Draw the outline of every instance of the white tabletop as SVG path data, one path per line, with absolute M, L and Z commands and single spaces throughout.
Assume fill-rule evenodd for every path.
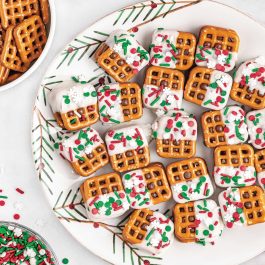
M 95 256 L 73 239 L 56 218 L 47 202 L 34 170 L 34 166 L 31 151 L 31 130 L 32 108 L 38 87 L 40 83 L 42 76 L 57 53 L 59 53 L 68 42 L 88 26 L 105 15 L 122 7 L 135 3 L 140 2 L 139 0 L 125 0 L 121 1 L 113 0 L 106 0 L 102 1 L 96 0 L 56 0 L 56 4 L 57 22 L 55 36 L 51 49 L 45 60 L 36 72 L 20 85 L 0 94 L 0 165 L 0 195 L 7 195 L 6 205 L 0 208 L 0 220 L 10 220 L 14 221 L 13 216 L 15 213 L 19 213 L 21 217 L 18 222 L 30 227 L 40 233 L 50 244 L 53 248 L 60 262 L 64 258 L 69 258 L 69 265 L 108 264 Z M 250 15 L 265 24 L 265 0 L 219 0 L 219 1 L 233 6 Z M 265 252 L 259 256 L 241 265 L 264 265 L 265 261 Z M 14 189 L 21 188 L 25 192 L 22 196 Z

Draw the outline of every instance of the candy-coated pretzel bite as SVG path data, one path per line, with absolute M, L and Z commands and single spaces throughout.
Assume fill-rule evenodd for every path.
M 108 131 L 105 138 L 106 143 L 109 155 L 112 168 L 117 171 L 120 172 L 141 168 L 147 166 L 150 162 L 150 153 L 148 145 L 148 140 L 150 132 L 150 129 L 139 126 L 130 126 L 124 128 L 113 130 Z
M 221 187 L 240 187 L 253 185 L 256 181 L 256 171 L 254 165 L 254 150 L 250 145 L 246 144 L 242 144 L 238 145 L 234 145 L 220 146 L 215 149 L 214 154 L 214 176 L 216 184 Z
M 141 118 L 143 112 L 142 108 L 142 104 L 141 89 L 138 84 L 134 83 L 123 83 L 121 84 L 117 83 L 113 83 L 104 86 L 98 90 L 98 99 L 100 119 L 104 124 L 117 124 Z
M 168 165 L 166 170 L 169 183 L 172 190 L 173 197 L 176 202 L 181 203 L 207 198 L 213 194 L 214 190 L 210 177 L 208 173 L 207 166 L 205 162 L 202 158 L 196 157 L 185 160 L 174 162 Z
M 265 108 L 265 56 L 261 56 L 254 59 L 248 60 L 242 63 L 239 67 L 235 74 L 235 76 L 232 88 L 230 95 L 232 99 L 238 102 L 248 106 L 254 109 L 261 109 Z
M 156 139 L 156 150 L 158 155 L 165 158 L 189 158 L 195 155 L 196 151 L 197 127 L 197 123 L 193 116 L 188 114 L 183 111 L 176 111 L 160 117 L 152 126 L 154 131 L 153 135 Z
M 136 170 L 130 171 L 124 174 L 122 178 L 125 191 L 131 207 L 137 209 L 148 207 L 167 201 L 171 198 L 171 192 L 163 165 L 160 163 L 153 163 L 148 166 L 144 168 Z
M 207 147 L 215 147 L 223 145 L 230 145 L 242 143 L 246 142 L 248 138 L 248 130 L 245 118 L 246 113 L 243 109 L 237 106 L 226 106 L 224 109 L 204 112 L 201 118 L 204 140 L 204 142 Z
M 169 218 L 158 212 L 156 212 L 146 208 L 142 209 L 134 210 L 124 228 L 122 234 L 124 239 L 131 244 L 136 247 L 140 249 L 145 250 L 153 254 L 157 254 L 164 250 L 170 246 L 173 240 L 174 228 L 174 224 Z
M 89 219 L 96 220 L 101 220 L 115 218 L 125 213 L 129 209 L 129 205 L 127 200 L 125 194 L 120 176 L 116 173 L 110 173 L 102 175 L 93 177 L 88 179 L 81 185 L 80 189 Z
M 194 60 L 194 56 L 196 45 L 196 38 L 193 33 L 185 32 L 179 32 L 175 30 L 171 30 L 157 29 L 153 34 L 152 42 L 150 46 L 150 58 L 151 56 L 150 62 L 152 65 L 161 67 L 165 68 L 169 68 L 181 70 L 188 70 L 193 64 Z
M 74 83 L 70 86 L 57 86 L 50 92 L 49 97 L 49 102 L 53 112 L 55 118 L 59 126 L 70 131 L 79 130 L 88 126 L 94 123 L 99 119 L 98 108 L 97 93 L 93 85 L 88 84 L 84 84 Z
M 144 105 L 148 108 L 161 110 L 166 111 L 173 110 L 177 110 L 181 108 L 183 96 L 184 84 L 184 77 L 183 73 L 177 70 L 173 69 L 169 69 L 155 66 L 152 66 L 147 69 L 143 89 L 143 101 Z
M 54 146 L 58 151 L 62 157 L 68 161 L 75 171 L 78 174 L 82 176 L 88 176 L 96 171 L 101 168 L 109 162 L 109 158 L 106 147 L 103 141 L 97 131 L 89 127 L 77 132 L 69 138 L 65 138 L 59 142 L 54 144 Z
M 265 222 L 265 198 L 263 190 L 257 186 L 247 186 L 249 187 L 233 188 L 229 188 L 219 194 L 219 202 L 224 222 L 225 220 L 226 227 L 231 228 L 235 225 L 252 225 Z
M 220 216 L 220 209 L 217 205 L 215 201 L 207 199 L 199 200 L 199 201 L 176 204 L 173 211 L 174 217 L 175 230 L 175 234 L 178 240 L 185 243 L 190 242 L 194 242 L 198 243 L 202 245 L 213 244 L 218 240 L 222 233 L 224 226 L 222 220 Z
M 231 29 L 227 29 L 213 26 L 205 26 L 201 28 L 196 51 L 195 59 L 195 63 L 199 66 L 203 66 L 209 68 L 215 69 L 220 71 L 227 72 L 231 71 L 235 66 L 237 59 L 238 52 L 240 40 L 238 35 L 235 31 Z
M 194 67 L 189 74 L 189 78 L 186 84 L 184 94 L 184 99 L 188 101 L 201 106 L 207 108 L 215 110 L 219 110 L 223 109 L 226 105 L 228 100 L 230 91 L 232 86 L 232 77 L 228 74 L 220 71 L 207 68 L 203 67 Z
M 131 79 L 148 64 L 149 60 L 149 55 L 147 51 L 143 48 L 135 38 L 134 35 L 124 30 L 114 30 L 107 39 L 98 49 L 95 54 L 96 61 L 106 72 L 118 82 L 127 82 Z

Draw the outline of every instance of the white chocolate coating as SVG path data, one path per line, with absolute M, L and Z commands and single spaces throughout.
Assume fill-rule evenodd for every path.
M 186 203 L 186 202 L 198 200 L 208 198 L 213 194 L 214 190 L 211 180 L 208 174 L 207 175 L 196 178 L 195 178 L 190 181 L 186 181 L 178 183 L 174 185 L 171 185 L 172 195 L 173 193 L 173 199 L 178 203 Z
M 224 131 L 226 140 L 229 145 L 232 145 L 246 142 L 248 138 L 248 132 L 247 125 L 245 119 L 245 115 L 246 115 L 245 111 L 241 108 L 237 106 L 228 106 L 221 110 L 221 116 L 226 128 L 225 129 Z
M 256 148 L 259 149 L 261 149 L 265 147 L 265 109 L 260 109 L 262 110 L 251 111 L 247 114 L 246 118 L 248 127 L 248 130 L 250 138 L 249 142 Z
M 94 86 L 93 86 L 89 84 L 75 84 L 75 85 L 68 87 L 64 87 L 60 86 L 56 87 L 50 92 L 48 96 L 48 100 L 51 106 L 53 113 L 57 113 L 58 112 L 62 114 L 75 110 L 79 108 L 95 105 L 97 102 L 97 94 L 95 90 Z
M 118 53 L 120 57 L 124 59 L 131 67 L 138 70 L 139 71 L 148 64 L 150 58 L 148 53 L 138 42 L 135 38 L 133 34 L 130 33 L 125 30 L 118 29 L 114 31 L 113 31 L 108 38 L 107 37 L 106 43 L 111 49 Z
M 206 94 L 204 99 L 201 105 L 204 107 L 215 110 L 220 110 L 224 108 L 226 106 L 229 96 L 233 81 L 231 76 L 229 74 L 216 70 L 214 70 L 211 74 L 210 80 L 210 84 L 207 88 Z
M 215 166 L 214 169 L 214 176 L 216 184 L 220 187 L 237 187 L 248 186 L 253 185 L 256 181 L 256 171 L 254 167 L 252 166 L 243 166 L 243 165 L 239 167 L 227 166 Z
M 204 200 L 196 201 L 194 204 L 196 221 L 197 225 L 196 230 L 196 242 L 200 243 L 204 245 L 209 244 L 215 244 L 215 242 L 219 239 L 222 234 L 224 227 L 224 225 L 220 215 L 220 208 L 216 203 L 215 201 L 208 199 L 209 200 Z
M 160 253 L 166 249 L 171 245 L 173 240 L 174 226 L 173 222 L 168 218 L 162 214 L 158 212 L 154 212 L 152 217 L 152 221 L 149 226 L 148 226 L 146 235 L 142 242 L 139 244 L 134 244 L 134 246 L 140 249 L 144 250 L 153 254 L 157 254 Z
M 150 137 L 150 131 L 151 130 L 146 127 L 142 126 L 131 126 L 120 129 L 114 130 L 107 132 L 105 139 L 108 150 L 109 155 L 112 156 L 118 154 L 123 153 L 129 150 L 134 150 L 140 148 L 142 148 L 148 146 L 148 137 Z
M 179 34 L 179 32 L 175 30 L 172 30 L 156 29 L 153 34 L 152 41 L 150 53 L 151 60 L 150 61 L 152 65 L 157 66 L 158 66 L 176 69 L 176 48 L 177 38 Z

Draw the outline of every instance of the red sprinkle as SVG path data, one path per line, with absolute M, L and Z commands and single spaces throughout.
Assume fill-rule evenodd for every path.
M 13 218 L 16 220 L 20 219 L 20 215 L 19 214 L 15 214 L 14 213 Z
M 250 122 L 251 121 L 255 120 L 255 116 L 254 115 L 250 115 L 249 118 Z
M 132 32 L 138 32 L 139 28 L 138 30 L 138 27 L 133 27 L 132 30 Z
M 1 200 L 0 202 L 0 206 L 4 206 L 5 205 L 5 201 Z
M 156 3 L 152 3 L 151 6 L 151 8 L 156 8 L 157 6 L 157 4 Z
M 95 222 L 96 223 L 93 223 L 94 228 L 98 228 L 99 226 L 99 224 Z

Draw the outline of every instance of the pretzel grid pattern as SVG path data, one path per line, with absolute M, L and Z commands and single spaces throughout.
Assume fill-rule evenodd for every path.
M 38 58 L 41 54 L 47 41 L 46 30 L 44 25 L 40 16 L 35 15 L 25 20 L 14 28 L 14 36 L 17 47 L 21 58 L 23 62 L 30 63 L 34 60 Z
M 179 32 L 176 43 L 177 52 L 176 61 L 176 68 L 180 70 L 186 70 L 190 68 L 193 64 L 194 59 L 194 55 L 196 47 L 196 40 L 195 36 L 191 33 L 185 32 Z
M 4 28 L 6 28 L 11 25 L 15 25 L 21 22 L 25 19 L 33 15 L 38 14 L 39 14 L 39 4 L 38 0 L 1 0 L 0 3 L 0 8 L 1 22 Z
M 207 147 L 214 147 L 222 145 L 226 145 L 227 143 L 226 137 L 223 129 L 224 129 L 225 125 L 222 120 L 221 112 L 218 110 L 214 111 L 210 111 L 203 113 L 201 120 L 202 120 L 202 125 L 204 138 L 204 142 Z M 221 126 L 223 128 L 222 131 L 218 132 L 216 128 L 220 127 Z
M 210 26 L 206 26 L 201 28 L 198 45 L 203 46 L 209 48 L 217 48 L 223 50 L 227 50 L 231 52 L 237 52 L 239 47 L 239 38 L 237 34 L 234 30 Z
M 172 163 L 167 166 L 167 174 L 170 185 L 174 185 L 181 182 L 191 181 L 196 178 L 198 178 L 202 176 L 208 175 L 208 172 L 206 164 L 203 159 L 199 158 L 192 158 L 190 159 L 176 162 Z M 187 178 L 185 173 L 190 173 L 189 177 Z
M 265 222 L 265 203 L 264 194 L 261 188 L 256 186 L 250 186 L 248 187 L 243 187 L 239 189 L 240 191 L 241 202 L 243 203 L 244 207 L 244 212 L 246 219 L 248 225 L 251 225 L 259 223 Z
M 255 167 L 258 173 L 263 172 L 261 171 L 265 171 L 265 149 L 263 149 L 261 150 L 257 152 L 256 151 L 255 158 Z
M 146 184 L 147 187 L 150 193 L 150 197 L 153 204 L 156 204 L 169 200 L 171 196 L 171 190 L 168 184 L 167 178 L 162 164 L 154 164 L 142 169 L 143 174 Z
M 185 99 L 198 105 L 201 105 L 205 97 L 207 90 L 208 85 L 209 86 L 210 82 L 211 74 L 214 70 L 202 67 L 196 67 L 191 70 L 191 71 L 189 75 L 189 78 L 185 87 L 184 96 Z
M 141 147 L 143 148 L 134 149 L 118 154 L 117 154 L 110 156 L 110 159 L 112 166 L 113 169 L 119 172 L 123 172 L 126 171 L 140 168 L 144 167 L 148 165 L 150 161 L 150 155 L 149 148 L 147 147 Z
M 5 40 L 4 45 L 1 56 L 1 63 L 6 67 L 12 70 L 20 72 L 25 72 L 29 67 L 29 63 L 23 63 L 21 59 L 17 49 L 15 41 L 13 37 L 13 34 L 14 26 L 10 26 L 7 30 L 5 34 Z
M 159 87 L 162 86 L 169 88 L 171 90 L 183 90 L 184 88 L 184 77 L 183 73 L 177 70 L 173 69 L 164 68 L 155 66 L 152 66 L 147 69 L 145 80 L 145 85 L 154 85 Z
M 132 68 L 125 60 L 121 58 L 119 54 L 112 50 L 109 46 L 104 43 L 103 42 L 99 48 L 96 53 L 95 56 L 98 63 L 104 70 L 118 82 L 126 82 L 130 80 L 135 74 Z
M 187 202 L 189 203 L 177 204 L 174 208 L 174 218 L 175 230 L 175 234 L 178 239 L 183 242 L 193 242 L 195 241 L 196 233 L 196 227 L 194 223 L 196 219 L 195 213 L 194 202 Z
M 176 141 L 178 140 L 160 139 L 156 139 L 156 150 L 159 156 L 166 158 L 189 158 L 196 154 L 196 141 L 190 140 L 182 140 Z
M 125 122 L 136 119 L 140 118 L 142 115 L 143 110 L 142 109 L 142 105 L 141 90 L 139 86 L 135 83 L 128 83 L 124 84 L 120 84 L 121 94 L 121 107 L 123 115 L 124 120 Z
M 3 49 L 5 38 L 5 31 L 2 26 L 0 22 L 0 56 L 1 54 Z
M 78 130 L 84 128 L 93 124 L 98 120 L 99 116 L 98 111 L 98 107 L 97 102 L 95 105 L 91 105 L 86 107 L 73 110 L 63 114 L 58 112 L 54 114 L 54 116 L 59 126 L 66 129 L 71 131 L 76 130 Z
M 153 213 L 151 210 L 144 208 L 146 209 L 143 209 L 135 210 L 130 217 L 129 221 L 126 224 L 123 231 L 123 236 L 125 240 L 132 244 L 137 244 L 141 243 L 144 239 L 146 235 L 147 231 L 147 229 L 150 224 L 149 218 L 153 217 Z
M 244 144 L 240 145 L 221 146 L 217 147 L 214 152 L 214 156 L 215 166 L 229 166 L 238 167 L 241 165 L 250 166 L 254 166 L 254 151 L 253 149 L 250 145 Z
M 108 194 L 112 192 L 119 191 L 123 190 L 123 187 L 122 182 L 120 176 L 116 173 L 109 173 L 102 175 L 93 177 L 88 179 L 84 182 L 80 188 L 80 190 L 82 194 L 85 201 L 93 197 L 99 196 L 104 194 Z
M 236 101 L 248 106 L 254 109 L 260 109 L 265 108 L 265 94 L 263 95 L 259 94 L 259 91 L 256 89 L 252 90 L 254 91 L 249 90 L 249 86 L 247 85 L 243 85 L 239 83 L 234 82 L 230 93 L 231 98 Z
M 109 159 L 105 144 L 102 144 L 93 149 L 91 153 L 86 155 L 82 157 L 84 160 L 78 160 L 74 162 L 70 162 L 72 166 L 78 174 L 82 176 L 87 176 L 91 174 L 99 169 L 108 163 Z

